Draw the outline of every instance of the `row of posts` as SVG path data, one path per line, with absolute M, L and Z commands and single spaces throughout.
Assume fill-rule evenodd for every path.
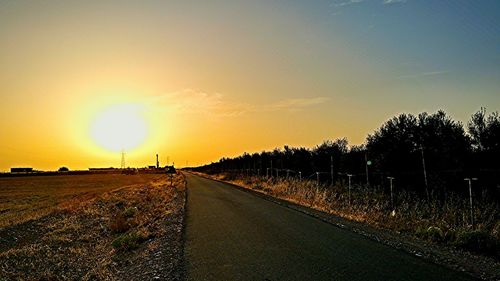
M 475 227 L 474 212 L 474 208 L 472 192 L 472 182 L 479 180 L 476 178 L 465 178 L 464 180 L 468 182 L 469 194 L 469 201 L 470 217 L 471 223 L 473 230 Z M 390 195 L 391 209 L 395 211 L 394 196 L 394 188 L 393 181 L 396 179 L 393 177 L 386 177 L 389 181 L 390 185 Z M 351 174 L 345 174 L 348 178 L 348 204 L 351 205 L 351 178 L 355 175 Z M 371 163 L 367 159 L 365 154 L 366 168 L 366 182 L 369 187 L 369 180 L 368 167 Z M 333 183 L 334 179 L 333 174 L 333 157 L 331 157 L 331 167 L 330 165 L 331 182 Z M 315 172 L 317 185 L 320 186 L 320 176 L 321 172 Z M 273 170 L 271 160 L 271 168 L 266 168 L 266 177 L 269 177 L 270 175 L 269 171 Z M 428 197 L 427 180 L 426 173 L 424 167 L 424 173 L 426 188 L 427 195 Z M 289 178 L 290 170 L 286 168 L 286 178 Z M 299 180 L 302 180 L 302 172 L 299 170 L 298 175 Z M 276 176 L 279 177 L 279 173 L 280 169 L 276 169 Z M 257 169 L 257 175 L 260 176 L 260 169 Z M 249 169 L 247 169 L 247 176 L 249 176 Z M 425 165 L 425 161 L 423 161 L 423 165 Z M 339 173 L 340 176 L 344 174 Z

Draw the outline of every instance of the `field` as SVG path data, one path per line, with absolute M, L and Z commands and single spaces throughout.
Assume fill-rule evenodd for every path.
M 10 225 L 24 222 L 28 220 L 42 217 L 57 208 L 72 204 L 76 201 L 84 201 L 94 197 L 105 192 L 126 186 L 137 184 L 146 183 L 157 178 L 161 175 L 149 174 L 126 175 L 116 174 L 91 174 L 89 175 L 41 176 L 22 177 L 0 178 L 0 228 Z
M 186 183 L 183 174 L 167 175 L 144 174 L 130 175 L 102 175 L 0 178 L 0 199 L 2 211 L 0 231 L 0 280 L 138 280 L 149 279 L 178 280 L 182 279 L 182 234 L 184 215 Z

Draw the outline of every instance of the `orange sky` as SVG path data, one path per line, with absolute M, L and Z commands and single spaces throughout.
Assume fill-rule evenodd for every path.
M 92 134 L 92 124 L 99 115 L 116 106 L 131 105 L 137 108 L 147 127 L 145 140 L 137 147 L 127 150 L 127 164 L 131 166 L 154 164 L 157 151 L 163 164 L 167 157 L 179 166 L 202 164 L 246 151 L 253 152 L 285 145 L 312 146 L 326 140 L 346 136 L 354 144 L 359 144 L 384 121 L 401 112 L 435 111 L 442 108 L 459 120 L 464 121 L 483 105 L 491 111 L 499 110 L 499 64 L 474 65 L 469 62 L 498 61 L 498 53 L 484 50 L 471 59 L 468 50 L 457 49 L 461 42 L 471 42 L 468 37 L 460 37 L 430 48 L 428 54 L 419 53 L 421 48 L 399 44 L 398 31 L 403 37 L 408 31 L 389 28 L 421 28 L 421 38 L 439 38 L 440 33 L 449 34 L 448 30 L 433 29 L 428 31 L 424 22 L 404 22 L 407 3 L 398 5 L 372 4 L 364 6 L 307 4 L 291 1 L 274 2 L 262 1 L 219 1 L 215 3 L 176 1 L 156 3 L 84 1 L 80 3 L 53 1 L 7 1 L 0 4 L 0 172 L 15 166 L 29 166 L 38 169 L 56 169 L 62 165 L 73 169 L 120 165 L 120 152 L 107 150 Z M 495 44 L 499 29 L 487 29 L 477 41 L 482 46 Z M 387 14 L 393 18 L 376 21 L 362 14 Z M 440 52 L 457 54 L 449 59 Z M 404 21 L 398 26 L 386 20 Z M 137 133 L 130 128 L 131 137 Z M 470 18 L 469 24 L 479 19 Z M 389 29 L 380 31 L 385 24 Z

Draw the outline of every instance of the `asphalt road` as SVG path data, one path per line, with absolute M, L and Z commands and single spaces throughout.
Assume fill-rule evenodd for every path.
M 468 276 L 425 261 L 422 259 L 368 239 L 362 236 L 334 226 L 299 212 L 279 205 L 229 185 L 192 175 L 187 173 L 188 193 L 185 256 L 187 263 L 187 280 L 385 280 L 473 280 Z

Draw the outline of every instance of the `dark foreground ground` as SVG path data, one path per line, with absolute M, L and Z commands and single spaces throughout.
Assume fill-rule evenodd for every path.
M 384 245 L 291 209 L 276 204 L 226 184 L 187 174 L 188 188 L 188 199 L 185 252 L 188 280 L 474 280 L 467 275 L 427 262 L 422 259 Z

